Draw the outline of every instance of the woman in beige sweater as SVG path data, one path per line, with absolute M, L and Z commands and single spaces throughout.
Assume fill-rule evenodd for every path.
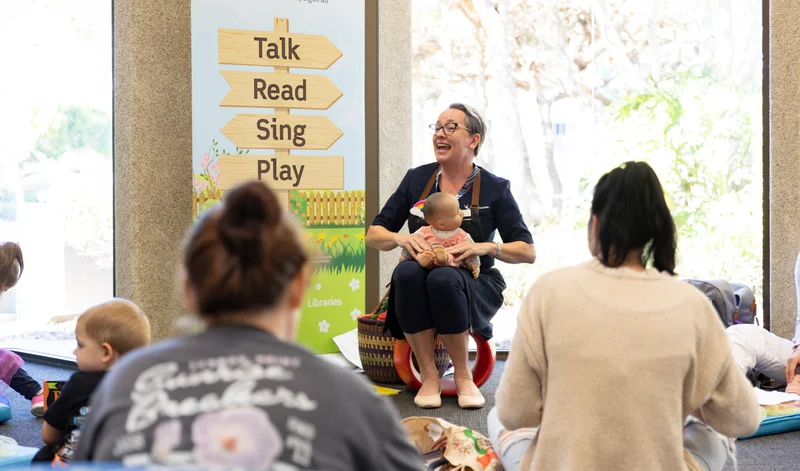
M 760 415 L 753 389 L 732 359 L 730 343 L 713 307 L 697 289 L 674 278 L 676 242 L 675 228 L 656 174 L 646 163 L 630 162 L 601 177 L 595 189 L 589 225 L 589 248 L 596 259 L 584 264 L 551 272 L 539 278 L 524 301 L 506 367 L 496 394 L 496 409 L 490 413 L 490 435 L 507 469 L 568 470 L 721 470 L 733 445 L 715 432 L 730 438 L 751 434 L 759 427 Z

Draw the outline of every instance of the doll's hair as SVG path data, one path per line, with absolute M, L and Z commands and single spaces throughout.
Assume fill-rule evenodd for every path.
M 198 314 L 203 317 L 221 317 L 226 314 L 254 312 L 272 307 L 280 301 L 288 284 L 300 271 L 309 257 L 299 236 L 299 230 L 273 192 L 263 183 L 254 181 L 239 185 L 225 193 L 223 202 L 206 212 L 190 232 L 183 250 L 182 262 L 187 278 L 196 298 Z
M 0 294 L 14 287 L 20 278 L 24 268 L 24 264 L 22 252 L 20 247 L 17 243 L 11 242 L 0 243 Z
M 437 192 L 431 195 L 425 200 L 423 207 L 423 215 L 426 220 L 434 215 L 439 213 L 443 207 L 444 207 L 456 197 L 448 193 Z M 458 209 L 458 203 L 456 199 L 456 206 Z

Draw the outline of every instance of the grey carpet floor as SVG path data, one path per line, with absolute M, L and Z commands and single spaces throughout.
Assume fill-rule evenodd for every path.
M 793 471 L 800 470 L 800 431 L 737 442 L 739 470 L 770 471 Z M 504 367 L 504 362 L 498 362 L 490 379 L 481 389 L 487 400 L 487 406 L 480 410 L 463 410 L 458 407 L 455 398 L 444 398 L 442 408 L 430 410 L 419 410 L 413 403 L 413 392 L 404 388 L 402 393 L 390 399 L 402 417 L 427 415 L 441 418 L 453 423 L 468 427 L 485 434 L 487 433 L 486 418 L 489 411 L 494 405 L 493 391 L 495 391 Z M 0 424 L 0 435 L 8 436 L 15 439 L 20 445 L 36 447 L 41 445 L 41 430 L 42 420 L 34 417 L 30 414 L 30 403 L 13 391 L 8 391 L 7 395 L 13 408 L 13 419 L 5 424 Z M 29 361 L 24 368 L 37 380 L 63 380 L 68 379 L 73 370 Z M 725 470 L 733 470 L 732 463 L 729 462 Z M 402 389 L 397 385 L 385 385 L 398 389 Z
M 738 467 L 739 471 L 800 471 L 800 431 L 735 442 L 737 446 Z M 481 390 L 487 401 L 486 408 L 478 410 L 462 410 L 458 406 L 455 398 L 443 398 L 443 406 L 438 409 L 421 410 L 413 404 L 414 391 L 406 388 L 402 385 L 385 385 L 404 390 L 401 394 L 391 397 L 392 401 L 402 418 L 414 416 L 433 416 L 487 434 L 487 414 L 494 405 L 494 392 L 497 388 L 504 366 L 504 362 L 498 361 L 490 379 L 482 386 Z M 733 471 L 733 464 L 729 459 L 725 471 Z
M 12 438 L 20 445 L 31 447 L 39 447 L 43 445 L 41 438 L 42 419 L 34 417 L 30 412 L 31 403 L 11 389 L 8 389 L 5 394 L 9 400 L 12 408 L 12 420 L 0 425 L 0 435 Z M 74 370 L 67 369 L 63 367 L 27 361 L 23 367 L 34 379 L 40 382 L 47 380 L 67 380 Z

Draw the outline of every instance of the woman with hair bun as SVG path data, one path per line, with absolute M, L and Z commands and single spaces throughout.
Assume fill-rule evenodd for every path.
M 170 339 L 152 347 L 127 354 L 105 378 L 93 397 L 91 415 L 83 433 L 74 461 L 122 462 L 129 465 L 162 464 L 237 469 L 420 470 L 421 458 L 408 439 L 395 412 L 363 382 L 344 369 L 332 365 L 294 343 L 300 309 L 310 273 L 307 256 L 294 225 L 272 191 L 260 182 L 249 182 L 226 192 L 224 202 L 207 212 L 190 231 L 182 252 L 183 293 L 187 307 L 208 326 L 203 333 Z
M 753 434 L 760 424 L 760 413 L 752 386 L 732 358 L 730 343 L 711 303 L 695 288 L 675 278 L 676 230 L 659 180 L 652 168 L 644 162 L 628 162 L 601 177 L 595 188 L 588 228 L 589 249 L 594 259 L 581 265 L 554 271 L 538 278 L 523 303 L 509 357 L 496 394 L 496 408 L 489 413 L 489 434 L 506 470 L 529 469 L 594 469 L 639 470 L 664 469 L 721 470 L 733 448 L 730 438 Z

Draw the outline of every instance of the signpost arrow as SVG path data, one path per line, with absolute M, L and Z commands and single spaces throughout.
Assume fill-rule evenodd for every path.
M 330 190 L 344 189 L 344 157 L 338 156 L 302 156 L 278 157 L 271 155 L 254 156 L 250 155 L 225 155 L 220 157 L 219 162 L 220 176 L 219 185 L 222 190 L 226 190 L 242 182 L 257 180 L 265 182 L 274 190 L 297 190 L 304 189 L 315 190 L 319 189 Z
M 225 107 L 287 108 L 326 110 L 342 96 L 342 92 L 334 85 L 328 77 L 321 75 L 310 75 L 258 72 L 226 71 L 219 71 L 232 88 L 219 105 Z
M 257 114 L 238 114 L 221 129 L 222 134 L 237 146 L 243 149 L 295 149 L 326 150 L 343 135 L 342 131 L 337 127 L 325 116 L 301 115 Z
M 285 32 L 272 32 L 245 30 L 224 29 L 220 28 L 218 32 L 218 60 L 220 64 L 282 67 L 320 69 L 328 69 L 343 53 L 324 36 L 317 35 L 297 34 Z

